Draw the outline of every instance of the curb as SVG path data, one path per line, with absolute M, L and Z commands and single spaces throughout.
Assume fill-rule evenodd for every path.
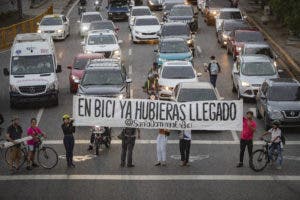
M 47 1 L 48 3 L 48 0 L 44 0 L 41 2 L 36 4 L 30 5 L 30 8 L 34 8 L 32 9 L 38 8 L 45 4 Z

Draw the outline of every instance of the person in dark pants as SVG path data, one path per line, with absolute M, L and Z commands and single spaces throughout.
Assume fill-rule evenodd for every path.
M 134 165 L 132 163 L 132 154 L 135 143 L 136 137 L 136 132 L 139 140 L 140 138 L 140 129 L 132 128 L 124 128 L 122 131 L 121 136 L 122 134 L 122 144 L 121 163 L 121 167 L 125 167 L 126 155 L 127 153 L 127 167 L 134 167 Z
M 215 56 L 211 56 L 210 58 L 211 60 L 207 67 L 205 71 L 207 72 L 208 70 L 210 77 L 210 81 L 213 86 L 216 87 L 216 83 L 218 74 L 221 72 L 221 68 L 219 64 L 216 60 Z
M 240 159 L 238 164 L 237 167 L 243 167 L 243 164 L 244 154 L 246 146 L 247 146 L 248 150 L 249 158 L 251 162 L 252 158 L 253 142 L 253 137 L 254 133 L 256 130 L 256 123 L 253 119 L 253 113 L 252 111 L 248 111 L 247 114 L 247 116 L 243 118 L 243 129 L 241 134 L 240 145 Z
M 63 141 L 65 148 L 66 152 L 67 166 L 70 167 L 75 167 L 74 163 L 73 162 L 73 154 L 74 142 L 74 138 L 73 133 L 75 133 L 75 128 L 73 125 L 73 120 L 71 120 L 69 115 L 65 114 L 63 117 L 63 123 L 61 126 L 63 131 L 64 137 Z
M 188 166 L 189 160 L 190 151 L 191 141 L 191 130 L 183 130 L 180 134 L 180 139 L 179 144 L 181 156 L 181 166 Z

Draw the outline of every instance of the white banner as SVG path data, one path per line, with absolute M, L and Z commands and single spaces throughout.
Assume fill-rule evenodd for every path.
M 243 105 L 242 101 L 206 101 L 178 103 L 174 102 L 143 99 L 123 99 L 98 97 L 84 96 L 73 96 L 73 111 L 74 125 L 79 126 L 93 126 L 95 125 L 113 127 L 130 127 L 152 129 L 164 128 L 174 130 L 234 130 L 238 131 L 242 129 Z

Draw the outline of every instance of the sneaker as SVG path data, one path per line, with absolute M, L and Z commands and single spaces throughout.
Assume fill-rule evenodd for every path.
M 235 167 L 239 168 L 243 167 L 243 163 L 237 163 L 239 164 Z
M 158 163 L 153 166 L 160 166 L 161 164 L 159 161 Z
M 120 167 L 124 168 L 125 166 L 125 164 L 120 164 Z
M 186 166 L 186 162 L 182 161 L 181 165 L 179 166 L 183 166 L 181 167 Z

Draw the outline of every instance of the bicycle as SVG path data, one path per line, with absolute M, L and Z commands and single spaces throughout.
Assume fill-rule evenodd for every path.
M 269 154 L 270 141 L 265 139 L 262 140 L 265 142 L 265 143 L 262 148 L 257 150 L 252 153 L 252 158 L 250 162 L 250 168 L 256 172 L 259 172 L 265 169 L 268 164 L 270 163 Z M 276 162 L 278 158 L 278 154 L 277 150 L 274 150 L 273 155 L 273 162 Z
M 40 141 L 38 144 L 36 155 L 38 164 L 44 168 L 45 169 L 51 169 L 55 167 L 57 165 L 58 161 L 58 155 L 56 151 L 53 148 L 49 147 L 43 145 L 43 141 L 40 137 Z M 21 143 L 21 151 L 20 162 L 19 166 L 13 166 L 16 168 L 21 168 L 26 161 L 27 161 L 28 153 L 27 146 L 23 143 Z M 11 149 L 14 146 L 10 146 L 12 147 L 7 148 L 5 152 L 5 160 L 8 165 L 9 165 L 9 156 Z

